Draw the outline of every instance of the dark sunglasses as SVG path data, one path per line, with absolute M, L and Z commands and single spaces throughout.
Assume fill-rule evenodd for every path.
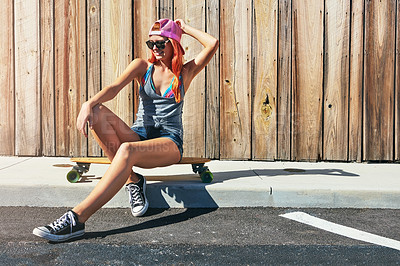
M 169 39 L 162 41 L 155 41 L 155 42 L 150 40 L 146 41 L 146 44 L 149 49 L 153 49 L 154 45 L 159 49 L 161 50 L 165 49 L 167 41 L 168 43 L 169 41 Z

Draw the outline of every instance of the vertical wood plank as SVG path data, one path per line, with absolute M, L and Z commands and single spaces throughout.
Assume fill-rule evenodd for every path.
M 15 3 L 15 31 L 15 96 L 16 104 L 15 108 L 16 112 L 16 155 L 26 155 L 37 156 L 41 154 L 40 95 L 40 53 L 39 18 L 40 14 L 39 9 L 39 0 L 33 1 L 28 1 L 16 0 Z
M 150 49 L 148 49 L 145 43 L 149 38 L 148 34 L 151 26 L 157 18 L 156 0 L 146 1 L 138 0 L 134 0 L 134 28 L 133 32 L 134 36 L 133 41 L 134 39 L 134 58 L 141 58 L 146 59 L 150 58 L 151 54 Z M 136 114 L 138 109 L 139 99 L 139 94 L 138 85 L 135 81 L 134 86 L 134 113 Z
M 276 109 L 277 87 L 277 20 L 278 0 L 254 0 L 253 36 L 252 53 L 252 86 L 253 90 L 252 95 L 253 100 L 252 121 L 252 159 L 263 159 L 274 160 L 277 156 L 276 152 L 277 138 L 277 114 Z
M 146 1 L 139 0 L 135 0 L 134 3 L 134 54 L 135 58 L 137 57 L 145 59 L 150 58 L 151 54 L 150 49 L 148 49 L 145 43 L 149 38 L 148 34 L 150 29 L 150 28 L 157 19 L 156 0 Z
M 220 44 L 221 58 L 221 107 L 220 111 L 221 119 L 220 145 L 221 159 L 251 159 L 251 58 L 251 0 L 227 0 L 221 2 L 221 26 L 221 40 Z
M 87 154 L 87 142 L 84 136 L 80 134 L 76 128 L 76 120 L 82 104 L 86 99 L 86 31 L 86 7 L 84 1 L 66 1 L 56 0 L 55 5 L 55 70 L 56 110 L 56 156 L 82 156 Z
M 184 156 L 189 157 L 205 157 L 205 70 L 203 70 L 192 80 L 190 87 L 186 92 L 184 100 L 185 101 L 183 115 L 184 141 Z M 205 1 L 191 0 L 175 0 L 175 14 L 177 18 L 181 18 L 192 27 L 205 31 Z M 203 47 L 197 40 L 187 35 L 183 35 L 182 38 L 181 43 L 185 51 L 185 58 L 187 61 L 194 59 L 197 54 L 200 53 Z
M 397 31 L 396 48 L 396 65 L 395 67 L 396 71 L 396 75 L 395 92 L 396 94 L 395 101 L 396 99 L 395 108 L 395 160 L 398 161 L 400 160 L 400 21 L 399 23 L 400 15 L 400 1 L 397 1 L 397 12 L 396 27 Z
M 42 91 L 41 95 L 42 100 L 41 105 L 42 127 L 42 152 L 44 156 L 55 156 L 56 151 L 55 134 L 55 103 L 54 72 L 54 0 L 40 0 L 40 8 L 41 16 L 40 14 L 41 50 L 41 85 Z
M 219 142 L 220 136 L 219 132 L 220 126 L 220 112 L 219 108 L 220 104 L 220 89 L 220 80 L 219 69 L 220 67 L 219 48 L 216 53 L 206 67 L 206 111 L 205 109 L 206 117 L 206 158 L 219 159 L 220 153 Z M 220 5 L 219 0 L 206 0 L 206 31 L 213 36 L 219 39 L 220 23 L 219 24 L 220 12 Z
M 0 155 L 14 155 L 15 145 L 15 136 L 14 131 L 15 127 L 14 116 L 14 44 L 13 40 L 14 24 L 14 11 L 13 0 L 8 0 L 3 2 L 3 6 L 0 12 L 0 61 L 2 62 L 0 65 L 0 109 L 2 114 L 0 116 L 0 137 L 2 140 L 0 147 Z
M 100 39 L 101 35 L 100 31 L 100 0 L 88 0 L 87 5 L 87 45 L 88 49 L 87 54 L 87 95 L 88 99 L 92 98 L 93 96 L 101 90 L 101 63 L 100 61 L 101 55 Z M 101 156 L 101 149 L 91 134 L 88 134 L 88 156 Z
M 363 78 L 364 31 L 364 1 L 352 1 L 351 28 L 351 38 L 350 71 L 349 118 L 349 145 L 348 160 L 361 162 L 362 158 L 362 100 Z
M 365 23 L 366 53 L 365 57 L 364 94 L 364 160 L 393 160 L 394 126 L 394 70 L 395 48 L 395 20 L 396 0 L 383 0 L 381 1 L 366 1 Z
M 113 1 L 101 0 L 101 44 L 102 64 L 101 68 L 102 84 L 103 87 L 112 83 L 122 73 L 132 60 L 132 2 L 128 1 Z M 133 89 L 132 84 L 129 84 L 111 101 L 105 104 L 129 126 L 133 124 Z
M 320 160 L 322 153 L 322 104 L 323 66 L 323 39 L 324 5 L 323 1 L 315 1 L 309 0 L 303 1 L 297 0 L 293 0 L 293 53 L 292 57 L 293 77 L 293 123 L 292 127 L 293 131 L 292 151 L 294 160 L 304 160 L 311 161 Z
M 291 152 L 291 106 L 292 92 L 291 94 L 292 86 L 291 81 L 292 59 L 291 55 L 292 43 L 292 13 L 291 0 L 279 0 L 279 19 L 278 26 L 279 24 L 278 36 L 279 40 L 278 55 L 278 85 L 277 110 L 277 159 L 284 160 L 290 160 Z
M 323 149 L 323 160 L 346 160 L 348 152 L 348 130 L 349 68 L 349 47 L 350 15 L 350 2 L 346 0 L 326 0 L 325 5 L 325 46 L 324 69 L 324 107 L 323 130 L 324 138 Z
M 157 0 L 159 1 L 158 8 L 158 13 L 159 19 L 165 18 L 174 19 L 174 0 Z

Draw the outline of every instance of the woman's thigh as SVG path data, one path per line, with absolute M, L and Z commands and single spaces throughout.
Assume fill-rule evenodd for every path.
M 111 139 L 116 136 L 120 143 L 128 142 L 132 142 L 139 141 L 140 137 L 121 119 L 109 109 L 103 105 L 99 105 L 93 109 L 94 113 L 93 121 L 94 121 L 93 125 L 93 129 L 97 135 L 101 138 L 107 138 Z
M 153 139 L 135 142 L 124 143 L 119 152 L 126 156 L 131 165 L 136 166 L 143 168 L 151 168 L 167 166 L 174 164 L 179 162 L 181 158 L 181 154 L 179 149 L 176 143 L 170 139 L 163 137 Z

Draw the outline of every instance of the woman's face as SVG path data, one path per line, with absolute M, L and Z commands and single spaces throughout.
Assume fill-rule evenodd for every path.
M 168 59 L 172 59 L 173 53 L 173 48 L 171 42 L 168 38 L 161 36 L 153 35 L 149 37 L 149 44 L 153 46 L 151 50 L 157 60 Z

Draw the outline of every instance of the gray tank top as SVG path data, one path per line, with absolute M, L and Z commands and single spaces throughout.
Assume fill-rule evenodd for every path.
M 149 127 L 162 128 L 171 133 L 178 135 L 183 139 L 183 130 L 182 121 L 183 103 L 184 93 L 183 84 L 179 88 L 181 91 L 181 101 L 177 103 L 173 94 L 168 87 L 169 93 L 163 96 L 159 95 L 155 92 L 155 87 L 153 82 L 152 75 L 154 68 L 154 63 L 148 69 L 141 82 L 139 92 L 139 105 L 137 114 L 137 118 L 133 126 L 134 127 Z M 181 76 L 179 78 L 181 82 Z

